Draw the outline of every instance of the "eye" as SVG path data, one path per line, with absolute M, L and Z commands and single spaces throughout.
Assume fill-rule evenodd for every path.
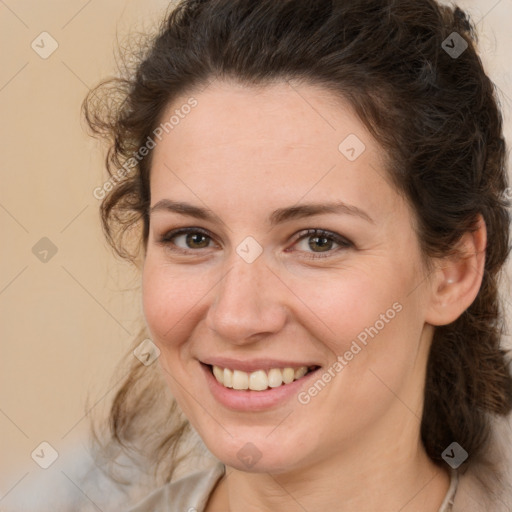
M 342 250 L 353 247 L 353 243 L 340 235 L 339 234 L 321 229 L 311 229 L 298 234 L 294 247 L 306 254 L 308 258 L 323 258 L 328 257 Z
M 332 256 L 345 249 L 353 247 L 353 243 L 348 240 L 337 233 L 321 229 L 311 229 L 298 233 L 295 238 L 295 242 L 292 247 L 291 252 L 299 251 L 304 254 L 304 257 L 312 259 L 319 258 L 326 258 Z M 190 253 L 197 252 L 201 249 L 208 249 L 213 247 L 214 240 L 206 230 L 196 227 L 188 227 L 172 230 L 166 233 L 158 239 L 158 243 L 175 252 Z
M 184 228 L 173 230 L 164 234 L 159 240 L 160 243 L 169 247 L 170 248 L 185 252 L 194 250 L 210 248 L 213 240 L 206 230 L 199 228 L 190 227 L 192 228 Z

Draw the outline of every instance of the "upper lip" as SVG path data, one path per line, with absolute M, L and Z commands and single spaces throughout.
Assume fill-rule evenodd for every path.
M 307 367 L 316 366 L 314 367 L 321 366 L 313 362 L 298 361 L 289 361 L 265 358 L 248 360 L 240 360 L 232 358 L 222 357 L 210 357 L 205 359 L 201 359 L 200 362 L 209 365 L 214 365 L 222 368 L 226 368 L 234 370 L 239 370 L 247 372 L 253 372 L 257 370 L 269 370 L 273 368 L 285 368 L 289 367 L 294 368 L 298 368 L 303 366 Z

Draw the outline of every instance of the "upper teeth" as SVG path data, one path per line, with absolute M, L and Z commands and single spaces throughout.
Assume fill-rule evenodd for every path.
M 273 368 L 268 371 L 268 375 L 264 370 L 259 370 L 249 373 L 239 370 L 232 370 L 227 368 L 223 368 L 213 365 L 213 373 L 217 381 L 226 387 L 238 390 L 251 390 L 258 391 L 265 390 L 269 387 L 273 388 L 290 383 L 304 376 L 308 372 L 308 367 L 304 366 L 296 368 L 287 367 L 282 369 L 278 368 Z

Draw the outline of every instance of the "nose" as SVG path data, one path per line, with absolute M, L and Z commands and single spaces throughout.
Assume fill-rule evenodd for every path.
M 232 343 L 241 345 L 254 342 L 264 336 L 279 332 L 286 323 L 287 311 L 284 301 L 284 287 L 276 276 L 266 265 L 262 256 L 253 263 L 248 263 L 235 255 L 233 264 L 225 276 L 214 290 L 215 297 L 207 312 L 206 325 L 220 337 Z

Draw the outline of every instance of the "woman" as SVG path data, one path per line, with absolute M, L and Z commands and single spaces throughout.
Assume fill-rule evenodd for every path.
M 132 76 L 99 85 L 84 104 L 91 129 L 111 138 L 108 185 L 99 191 L 106 235 L 119 254 L 142 264 L 144 314 L 151 341 L 137 342 L 131 372 L 116 396 L 111 413 L 112 443 L 141 450 L 149 462 L 168 470 L 164 484 L 131 511 L 354 510 L 438 512 L 511 510 L 506 454 L 499 442 L 499 429 L 512 407 L 512 379 L 500 343 L 504 325 L 497 283 L 509 250 L 508 195 L 502 122 L 493 87 L 476 53 L 474 30 L 462 10 L 439 6 L 432 0 L 358 0 L 339 2 L 296 0 L 184 0 L 171 12 Z M 208 469 L 171 483 L 172 473 L 186 455 L 177 455 L 190 431 L 198 434 L 217 463 Z M 163 381 L 172 397 L 166 402 Z

